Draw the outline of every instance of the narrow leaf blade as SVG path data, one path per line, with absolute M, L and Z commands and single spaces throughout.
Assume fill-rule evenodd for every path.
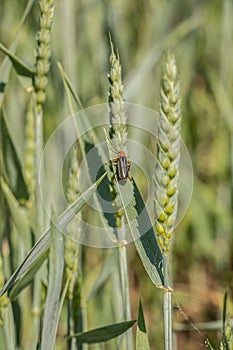
M 48 255 L 48 249 L 46 249 L 38 258 L 38 259 L 33 262 L 27 272 L 20 278 L 19 278 L 10 290 L 9 293 L 9 297 L 11 301 L 15 299 L 23 289 L 27 287 L 31 282 L 34 279 L 35 275 L 42 265 L 43 263 L 46 259 Z
M 48 290 L 43 321 L 42 335 L 41 342 L 41 350 L 49 350 L 54 348 L 57 330 L 59 320 L 60 310 L 60 306 L 59 302 L 60 298 L 62 282 L 64 265 L 64 242 L 62 234 L 52 224 L 51 229 L 51 238 L 49 258 L 49 269 L 48 286 Z
M 162 254 L 155 236 L 153 228 L 145 204 L 138 188 L 133 178 L 125 181 L 118 181 L 116 174 L 115 176 L 117 191 L 120 197 L 127 221 L 138 253 L 146 271 L 156 287 L 163 288 L 164 282 L 164 278 L 162 268 L 162 263 L 163 261 Z M 112 143 L 106 131 L 104 130 L 109 153 L 112 159 L 113 154 Z M 131 199 L 129 203 L 129 198 Z
M 3 310 L 2 315 L 3 323 L 2 327 L 4 334 L 5 345 L 5 349 L 16 349 L 16 326 L 13 314 L 12 305 L 10 304 L 5 308 Z M 2 346 L 3 346 L 2 342 L 1 345 Z
M 14 171 L 16 172 L 17 176 L 14 187 L 14 193 L 16 197 L 22 199 L 22 198 L 27 199 L 28 197 L 28 191 L 23 172 L 22 164 L 16 144 L 15 139 L 15 135 L 9 126 L 8 127 L 7 118 L 2 110 L 0 122 L 2 135 L 1 145 L 4 160 L 4 164 L 2 164 L 5 177 L 10 178 L 11 169 L 8 165 L 7 159 L 12 160 L 14 167 Z
M 61 75 L 66 91 L 68 99 L 71 112 L 74 113 L 74 110 L 72 106 L 71 97 L 72 96 L 75 102 L 78 107 L 83 109 L 84 107 L 72 84 L 72 83 L 68 77 L 61 63 L 59 62 L 58 61 L 57 65 Z
M 24 275 L 32 266 L 39 257 L 49 248 L 50 240 L 50 228 L 48 228 L 34 246 L 23 261 L 5 284 L 0 292 L 0 296 L 4 294 L 7 291 L 12 288 L 16 281 Z M 101 177 L 89 188 L 70 206 L 59 216 L 57 220 L 58 224 L 61 229 L 65 228 L 68 224 L 82 208 L 86 203 L 86 202 L 94 193 L 99 183 L 103 180 L 106 175 L 106 173 Z
M 3 100 L 5 91 L 5 87 L 8 81 L 10 71 L 11 67 L 11 62 L 9 59 L 9 57 L 5 57 L 0 67 L 0 107 L 1 107 Z M 14 54 L 17 45 L 20 31 L 31 9 L 34 2 L 34 0 L 29 0 L 19 23 L 15 38 L 13 42 L 10 47 L 10 51 Z
M 87 296 L 86 301 L 89 302 L 90 300 L 98 291 L 104 284 L 107 280 L 115 267 L 117 255 L 117 253 L 114 249 L 107 259 L 104 264 L 103 267 L 97 277 L 90 291 Z
M 13 53 L 9 50 L 1 43 L 0 44 L 0 51 L 1 51 L 6 55 L 8 56 L 11 61 L 13 65 L 13 66 L 18 74 L 23 76 L 33 78 L 34 76 L 34 71 L 21 60 Z
M 85 332 L 72 335 L 77 339 L 78 343 L 87 343 L 89 344 L 94 343 L 98 343 L 107 341 L 116 337 L 127 331 L 127 330 L 133 326 L 136 321 L 137 320 L 129 320 L 131 321 L 127 321 L 119 323 L 109 325 L 95 329 Z
M 138 321 L 136 337 L 136 350 L 150 350 L 149 341 L 147 333 L 146 328 L 143 311 L 141 300 L 140 299 L 138 317 Z
M 74 119 L 75 126 L 77 130 L 81 127 L 89 131 L 81 138 L 79 138 L 79 142 L 80 148 L 84 161 L 84 163 L 87 169 L 87 178 L 90 183 L 94 181 L 92 175 L 92 165 L 89 160 L 91 159 L 85 155 L 92 149 L 92 152 L 95 152 L 97 159 L 99 158 L 102 163 L 105 155 L 99 139 L 94 129 L 91 124 L 89 119 L 85 112 L 84 107 L 78 95 L 75 90 L 71 81 L 65 72 L 63 67 L 62 67 L 61 63 L 58 63 L 58 67 L 60 71 L 67 97 L 70 110 L 73 115 L 77 107 L 83 109 L 82 113 L 84 117 L 78 121 L 82 124 L 78 125 Z M 113 238 L 113 234 L 112 230 L 110 231 L 109 227 L 115 219 L 113 213 L 106 213 L 102 207 L 102 203 L 98 199 L 98 197 L 94 194 L 94 205 L 97 209 L 99 213 L 99 218 L 103 227 L 109 226 L 108 227 L 109 238 L 112 239 Z M 105 179 L 101 184 L 99 188 L 102 199 L 108 196 L 107 202 L 109 199 L 109 193 L 111 197 L 109 189 L 109 185 L 106 177 Z M 102 170 L 100 168 L 100 173 Z
M 154 232 L 145 204 L 138 188 L 133 178 L 131 181 L 127 181 L 125 184 L 121 185 L 119 181 L 118 186 L 118 191 L 121 197 L 122 202 L 124 207 L 125 214 L 133 237 L 136 248 L 142 262 L 147 273 L 154 285 L 158 287 L 162 287 L 164 283 L 164 278 L 162 268 L 162 254 L 155 236 Z M 128 205 L 128 198 L 132 198 L 131 202 Z
M 24 243 L 28 242 L 28 237 L 30 237 L 30 233 L 29 224 L 26 211 L 25 208 L 21 208 L 17 200 L 14 196 L 6 182 L 1 177 L 1 187 L 5 198 L 9 208 L 12 218 L 17 230 L 23 239 Z M 25 247 L 28 248 L 30 247 Z

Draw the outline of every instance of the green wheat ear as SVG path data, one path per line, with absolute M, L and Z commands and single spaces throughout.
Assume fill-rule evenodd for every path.
M 73 300 L 74 289 L 76 285 L 78 276 L 79 251 L 79 245 L 72 240 L 72 238 L 75 239 L 80 232 L 81 228 L 80 226 L 81 212 L 79 212 L 71 223 L 67 226 L 67 232 L 70 238 L 65 241 L 65 274 L 68 281 L 68 290 L 67 294 L 68 300 Z M 75 148 L 71 162 L 67 187 L 67 197 L 69 204 L 72 204 L 77 198 L 79 194 L 78 182 L 79 170 L 79 166 L 77 158 L 77 149 Z
M 46 89 L 48 81 L 47 77 L 49 72 L 50 66 L 51 53 L 52 33 L 52 27 L 54 15 L 54 0 L 41 0 L 39 3 L 41 12 L 40 19 L 40 29 L 37 34 L 36 60 L 35 67 L 34 89 L 35 89 L 37 109 L 40 110 L 42 105 L 45 101 L 46 97 Z
M 110 121 L 109 135 L 117 149 L 126 152 L 127 128 L 126 129 L 127 116 L 125 112 L 124 106 L 123 89 L 124 89 L 121 76 L 121 66 L 118 53 L 116 56 L 113 44 L 110 37 L 111 52 L 109 61 L 110 63 L 110 68 L 108 76 L 109 82 L 108 100 Z
M 178 184 L 179 170 L 180 148 L 181 107 L 180 79 L 174 55 L 171 53 L 167 53 L 163 67 L 160 95 L 160 104 L 158 126 L 157 151 L 157 160 L 155 172 L 155 205 L 156 223 L 155 228 L 159 243 L 163 254 L 168 254 L 170 248 L 171 240 L 177 213 L 178 199 Z
M 25 144 L 25 154 L 24 171 L 25 179 L 27 186 L 29 194 L 29 199 L 27 203 L 27 207 L 31 207 L 33 203 L 35 194 L 35 125 L 32 100 L 31 98 L 28 108 L 26 116 L 25 139 L 26 139 Z
M 121 66 L 119 56 L 115 54 L 114 47 L 110 37 L 111 52 L 109 60 L 110 66 L 108 77 L 109 81 L 108 100 L 110 125 L 109 128 L 109 135 L 112 142 L 114 146 L 117 151 L 124 151 L 127 155 L 127 126 L 126 128 L 127 116 L 124 109 L 123 86 L 121 75 Z M 112 173 L 110 180 L 110 189 L 112 196 L 112 204 L 115 209 L 115 213 L 116 223 L 117 227 L 121 227 L 124 214 L 121 201 L 116 186 L 115 179 L 115 175 Z

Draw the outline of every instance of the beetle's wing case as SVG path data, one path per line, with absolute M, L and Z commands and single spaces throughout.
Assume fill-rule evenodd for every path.
M 127 179 L 128 177 L 128 165 L 127 158 L 124 154 L 124 156 L 119 156 L 118 159 L 118 175 L 119 179 Z

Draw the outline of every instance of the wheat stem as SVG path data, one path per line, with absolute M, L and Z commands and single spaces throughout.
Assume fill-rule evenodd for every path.
M 43 110 L 42 106 L 46 98 L 46 93 L 45 93 L 48 81 L 48 74 L 50 67 L 52 32 L 52 27 L 54 11 L 54 7 L 53 0 L 42 0 L 39 2 L 40 10 L 40 17 L 39 22 L 40 28 L 37 34 L 36 59 L 35 62 L 35 72 L 33 84 L 34 88 L 34 105 L 35 103 L 34 114 L 35 140 L 35 207 L 36 211 L 35 234 L 36 239 L 38 239 L 44 228 L 44 210 L 40 195 L 39 176 L 40 165 L 43 148 Z M 39 271 L 35 277 L 34 288 L 33 303 L 34 325 L 34 338 L 38 337 L 39 320 L 41 305 L 41 281 L 42 271 Z
M 69 283 L 68 288 L 67 296 L 68 302 L 68 335 L 76 332 L 83 331 L 82 326 L 81 297 L 81 288 L 82 282 L 81 269 L 79 265 L 80 250 L 81 248 L 77 243 L 70 239 L 67 239 L 65 243 L 65 276 Z M 68 181 L 67 188 L 67 195 L 68 203 L 71 204 L 76 200 L 79 194 L 78 180 L 79 174 L 79 166 L 77 158 L 77 150 L 75 147 L 73 154 L 71 162 Z M 73 239 L 77 238 L 80 232 L 81 228 L 80 223 L 82 213 L 80 211 L 76 216 L 74 220 L 69 224 L 66 230 L 69 237 Z M 67 348 L 69 349 L 77 347 L 76 340 L 75 338 L 67 340 Z
M 172 312 L 171 293 L 169 273 L 169 254 L 171 243 L 172 235 L 174 228 L 177 213 L 178 199 L 178 187 L 180 148 L 181 109 L 180 78 L 173 53 L 167 53 L 163 68 L 163 72 L 162 77 L 160 93 L 160 105 L 158 125 L 157 152 L 157 160 L 155 172 L 155 199 L 154 197 L 156 220 L 155 230 L 162 253 L 163 259 L 164 286 L 165 288 L 163 300 L 164 330 L 164 334 L 165 350 L 172 350 Z
M 110 37 L 111 52 L 110 57 L 110 70 L 108 75 L 109 83 L 108 101 L 109 107 L 109 114 L 110 120 L 109 135 L 114 146 L 117 152 L 124 151 L 127 155 L 127 129 L 126 124 L 127 120 L 127 116 L 124 109 L 123 86 L 121 75 L 121 67 L 119 59 L 119 55 L 114 54 L 115 53 L 113 44 Z M 131 312 L 129 290 L 129 285 L 127 265 L 127 253 L 125 245 L 118 247 L 119 264 L 119 268 L 121 284 L 122 295 L 123 311 L 125 320 L 131 320 Z M 111 185 L 112 203 L 116 211 L 115 215 L 117 228 L 122 226 L 124 218 L 124 212 L 116 184 L 116 169 L 113 170 L 115 174 L 112 174 L 110 181 Z M 126 334 L 126 348 L 129 350 L 133 349 L 133 343 L 132 330 L 129 330 Z M 125 237 L 119 237 L 119 232 L 117 232 L 117 238 L 123 241 Z M 120 343 L 123 339 L 121 336 Z

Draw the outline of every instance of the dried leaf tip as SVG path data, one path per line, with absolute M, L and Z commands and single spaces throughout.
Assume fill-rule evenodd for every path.
M 163 254 L 168 254 L 177 213 L 178 199 L 178 183 L 179 171 L 180 149 L 181 105 L 180 79 L 174 55 L 169 52 L 166 56 L 163 67 L 160 94 L 160 103 L 158 127 L 157 150 L 157 161 L 155 171 L 155 196 L 154 200 L 155 204 L 156 224 L 155 228 L 159 243 Z

